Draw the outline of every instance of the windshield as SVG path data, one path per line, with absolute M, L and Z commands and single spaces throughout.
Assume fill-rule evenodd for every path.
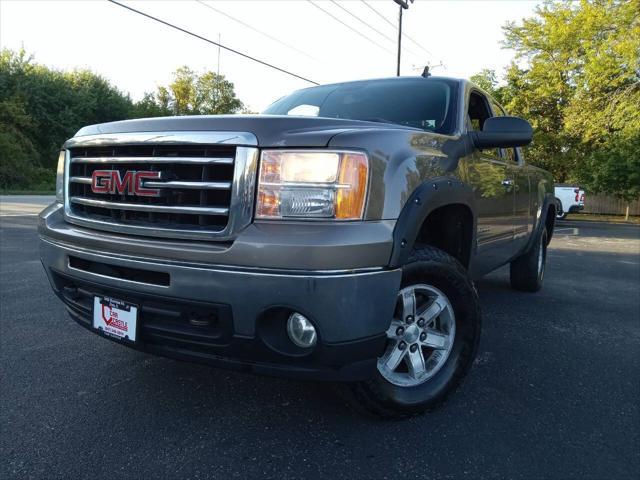
M 405 78 L 401 79 L 373 80 L 314 87 L 297 91 L 276 101 L 263 112 L 264 114 L 279 115 L 312 116 L 382 122 L 397 124 L 443 134 L 452 134 L 455 128 L 456 83 L 452 80 L 429 78 Z

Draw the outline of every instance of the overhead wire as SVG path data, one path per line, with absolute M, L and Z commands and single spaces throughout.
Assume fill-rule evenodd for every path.
M 373 26 L 359 17 L 351 11 L 344 6 L 339 3 L 335 0 L 329 0 L 333 3 L 339 8 L 362 24 L 380 35 L 385 38 L 385 39 L 394 43 L 397 42 L 395 38 L 390 37 L 383 32 Z M 407 52 L 415 56 L 419 55 L 409 49 L 404 48 Z
M 372 6 L 365 0 L 360 1 L 365 5 L 379 17 L 392 27 L 392 28 L 397 29 L 397 25 L 393 24 L 389 19 Z M 411 37 L 403 31 L 402 36 L 413 43 L 415 45 L 429 55 L 433 56 L 432 52 L 425 48 Z
M 394 54 L 394 52 L 388 49 L 360 31 L 355 29 L 350 25 L 345 22 L 327 10 L 321 7 L 317 4 L 311 0 L 306 1 L 323 12 L 328 16 L 332 18 L 339 23 L 346 27 L 350 30 L 366 40 L 371 43 L 375 45 L 379 48 L 391 54 Z
M 280 67 L 247 54 L 235 49 L 209 39 L 184 28 L 161 19 L 114 0 L 106 0 L 109 2 L 123 8 L 167 26 L 181 32 L 216 46 L 267 67 L 315 85 L 319 85 L 319 83 Z
M 302 55 L 313 60 L 319 61 L 318 59 L 290 44 L 281 40 L 278 38 L 251 25 L 217 8 L 202 0 L 195 0 L 196 2 L 213 11 L 249 29 L 254 32 L 258 33 L 265 37 Z

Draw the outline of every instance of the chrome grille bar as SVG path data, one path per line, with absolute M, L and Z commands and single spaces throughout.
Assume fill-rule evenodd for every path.
M 146 157 L 71 157 L 71 163 L 100 163 L 111 164 L 128 163 L 179 164 L 205 164 L 232 165 L 235 160 L 231 157 Z
M 147 181 L 143 182 L 143 186 L 151 188 L 164 188 L 187 189 L 210 190 L 227 190 L 231 189 L 231 182 L 202 182 L 180 181 L 171 181 L 163 182 Z
M 150 181 L 146 180 L 142 185 L 149 188 L 185 189 L 208 190 L 227 190 L 231 189 L 231 182 L 210 182 L 188 181 L 170 181 L 162 182 Z M 69 179 L 70 183 L 86 184 L 88 185 L 92 184 L 92 177 L 84 177 L 74 176 Z
M 94 207 L 109 209 L 137 211 L 143 212 L 160 213 L 188 214 L 199 215 L 207 215 L 228 216 L 229 212 L 229 208 L 217 207 L 178 206 L 173 206 L 146 204 L 138 204 L 91 199 L 82 197 L 72 197 L 68 200 L 72 203 Z
M 69 181 L 73 183 L 86 184 L 91 184 L 92 182 L 92 178 L 90 177 L 82 177 L 74 176 L 69 178 Z

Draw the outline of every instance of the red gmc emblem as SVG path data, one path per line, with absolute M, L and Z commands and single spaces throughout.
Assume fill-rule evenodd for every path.
M 95 170 L 92 175 L 92 179 L 91 188 L 94 193 L 105 194 L 124 194 L 140 196 L 160 196 L 160 190 L 152 188 L 145 187 L 143 181 L 147 179 L 153 179 L 157 180 L 161 178 L 161 172 L 153 171 L 126 171 L 123 177 L 118 170 Z

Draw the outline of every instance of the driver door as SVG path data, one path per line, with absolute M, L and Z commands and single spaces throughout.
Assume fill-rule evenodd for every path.
M 479 270 L 485 273 L 505 263 L 515 254 L 514 237 L 514 209 L 515 181 L 513 168 L 507 159 L 503 157 L 500 149 L 482 150 L 476 149 L 469 159 L 467 183 L 473 187 L 477 211 L 477 241 L 478 253 L 477 258 Z M 488 100 L 485 95 L 478 91 L 472 89 L 467 100 L 467 131 L 482 130 L 485 121 L 493 115 Z

